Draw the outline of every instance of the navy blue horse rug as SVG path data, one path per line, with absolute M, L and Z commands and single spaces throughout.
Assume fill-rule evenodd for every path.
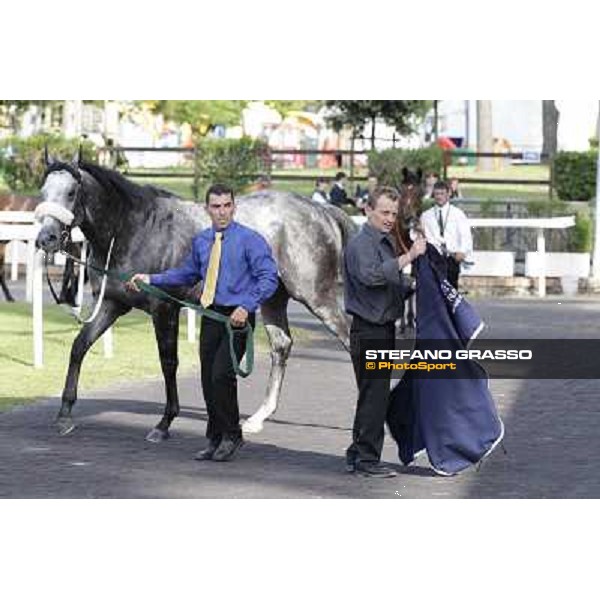
M 390 432 L 398 445 L 400 461 L 405 465 L 412 463 L 419 452 L 425 449 L 434 472 L 443 475 L 453 475 L 477 463 L 493 451 L 503 438 L 504 428 L 490 392 L 486 373 L 478 363 L 470 361 L 461 369 L 464 377 L 466 367 L 471 376 L 458 378 L 425 377 L 406 370 L 401 382 L 392 390 L 388 421 Z M 421 340 L 443 340 L 444 348 L 464 351 L 485 325 L 475 310 L 448 282 L 437 250 L 428 244 L 427 253 L 416 261 L 417 277 L 417 312 L 416 345 Z

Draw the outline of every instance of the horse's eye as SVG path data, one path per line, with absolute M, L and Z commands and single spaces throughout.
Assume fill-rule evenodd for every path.
M 74 196 L 74 190 L 70 190 L 72 191 L 69 191 L 68 196 L 69 198 L 73 198 Z

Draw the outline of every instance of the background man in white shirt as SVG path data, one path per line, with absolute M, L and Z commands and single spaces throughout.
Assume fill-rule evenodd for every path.
M 434 206 L 423 213 L 421 217 L 421 224 L 428 242 L 434 245 L 446 259 L 448 281 L 457 289 L 461 263 L 472 260 L 473 244 L 471 230 L 466 216 L 460 208 L 452 205 L 449 200 L 449 188 L 446 182 L 438 181 L 433 188 Z

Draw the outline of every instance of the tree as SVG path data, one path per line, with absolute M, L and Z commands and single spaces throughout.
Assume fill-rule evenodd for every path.
M 491 100 L 477 100 L 477 151 L 483 153 L 489 153 L 493 152 L 492 106 Z M 490 157 L 479 157 L 477 163 L 477 169 L 481 171 L 489 171 L 493 169 L 493 159 Z
M 224 100 L 152 100 L 143 102 L 156 114 L 162 114 L 166 119 L 181 123 L 189 123 L 195 136 L 204 137 L 218 125 L 229 126 L 241 124 L 241 117 L 246 101 Z
M 318 111 L 324 101 L 300 100 L 264 100 L 263 103 L 276 110 L 285 118 L 288 113 L 296 111 Z
M 345 126 L 351 127 L 355 135 L 364 129 L 367 124 L 371 124 L 371 148 L 375 149 L 375 126 L 378 119 L 395 128 L 396 132 L 401 135 L 406 135 L 414 132 L 417 121 L 425 116 L 431 105 L 429 101 L 413 100 L 369 100 L 349 101 L 327 100 L 324 105 L 336 111 L 326 119 L 337 132 Z
M 549 155 L 549 158 L 543 162 L 549 163 L 555 155 L 557 151 L 557 139 L 558 123 L 560 114 L 557 108 L 554 100 L 542 100 L 542 130 L 543 140 L 542 153 Z
M 17 134 L 20 127 L 20 123 L 24 113 L 31 107 L 37 107 L 40 120 L 40 129 L 47 132 L 52 129 L 55 120 L 54 115 L 59 115 L 64 101 L 60 100 L 0 100 L 0 126 L 6 126 L 11 130 L 12 134 Z

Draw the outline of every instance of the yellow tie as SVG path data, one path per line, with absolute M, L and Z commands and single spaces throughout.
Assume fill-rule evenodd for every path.
M 211 250 L 204 286 L 200 301 L 202 306 L 205 308 L 209 306 L 213 303 L 215 295 L 221 255 L 221 248 L 222 232 L 215 232 L 215 241 Z

